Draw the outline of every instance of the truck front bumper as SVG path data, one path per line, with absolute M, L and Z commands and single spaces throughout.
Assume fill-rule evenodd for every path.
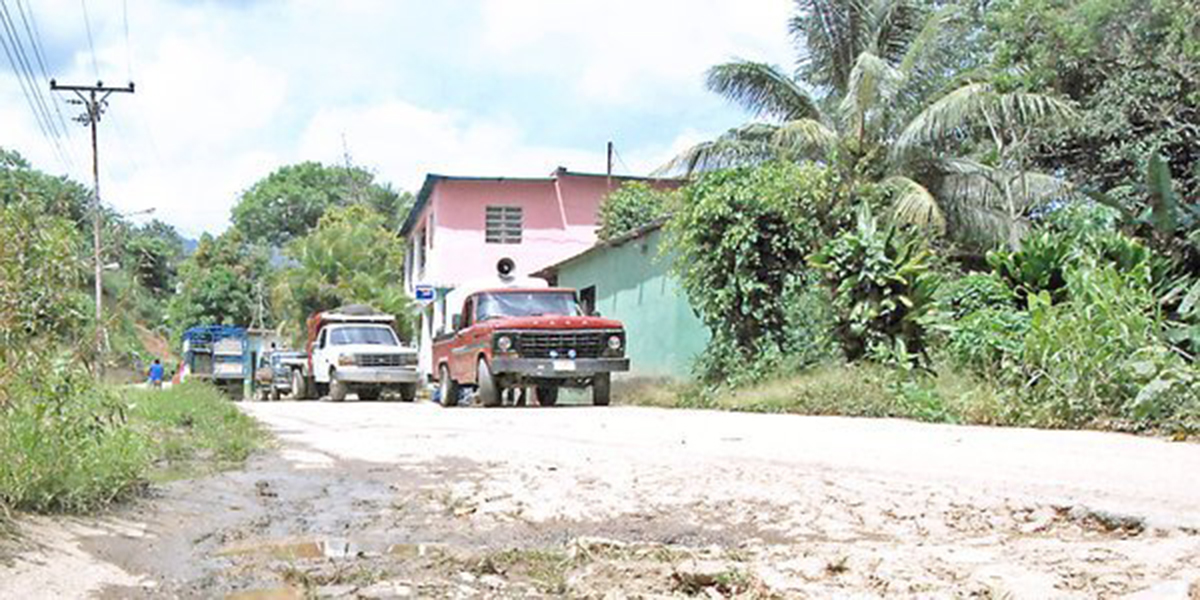
M 494 357 L 492 361 L 492 369 L 495 374 L 515 374 L 529 377 L 550 379 L 559 378 L 567 379 L 592 376 L 597 374 L 624 371 L 629 371 L 630 361 L 628 357 L 613 358 L 551 359 Z
M 335 377 L 342 382 L 352 384 L 366 383 L 375 384 L 396 384 L 417 383 L 421 379 L 417 367 L 383 368 L 346 366 L 337 368 Z

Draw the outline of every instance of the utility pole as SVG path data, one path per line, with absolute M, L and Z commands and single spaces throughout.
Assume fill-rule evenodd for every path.
M 103 356 L 105 335 L 102 318 L 102 280 L 103 266 L 101 252 L 101 211 L 97 127 L 107 103 L 107 98 L 114 93 L 134 93 L 134 83 L 130 82 L 127 87 L 105 87 L 101 80 L 95 86 L 75 85 L 59 85 L 53 78 L 50 82 L 51 91 L 74 92 L 78 99 L 67 100 L 71 104 L 84 105 L 86 112 L 74 120 L 90 126 L 93 157 L 92 166 L 94 184 L 93 191 L 93 241 L 94 263 L 96 348 L 95 365 L 97 378 L 103 375 Z
M 609 141 L 607 144 L 607 159 L 606 182 L 607 189 L 610 193 L 612 190 L 612 178 L 613 168 L 614 146 L 613 142 Z

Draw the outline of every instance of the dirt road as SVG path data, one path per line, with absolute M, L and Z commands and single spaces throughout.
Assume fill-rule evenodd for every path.
M 256 458 L 241 472 L 168 486 L 157 499 L 109 519 L 104 533 L 79 537 L 81 550 L 120 571 L 100 595 L 201 596 L 249 592 L 251 597 L 286 597 L 297 590 L 350 597 L 440 596 L 447 597 L 557 595 L 584 597 L 706 594 L 749 597 L 906 596 L 1200 598 L 1200 446 L 1113 434 L 935 426 L 909 422 L 628 408 L 442 409 L 424 403 L 245 403 L 280 439 L 279 451 Z

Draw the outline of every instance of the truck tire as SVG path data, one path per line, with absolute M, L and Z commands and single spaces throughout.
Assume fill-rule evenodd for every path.
M 502 398 L 502 391 L 497 384 L 491 372 L 488 364 L 486 358 L 481 358 L 478 363 L 477 372 L 477 393 L 480 403 L 485 407 L 495 407 L 500 406 Z
M 611 381 L 609 372 L 608 373 L 598 374 L 593 377 L 592 387 L 593 397 L 593 405 L 598 406 L 609 406 L 611 399 Z
M 292 389 L 289 395 L 291 399 L 298 400 L 304 400 L 308 398 L 306 380 L 300 369 L 292 369 Z
M 360 388 L 357 392 L 359 400 L 370 401 L 374 401 L 379 399 L 382 391 L 379 387 L 370 387 L 368 388 Z
M 439 381 L 441 404 L 444 407 L 453 407 L 458 405 L 459 387 L 457 383 L 451 378 L 449 369 L 447 365 L 443 364 L 439 369 Z
M 538 386 L 536 389 L 536 396 L 539 406 L 548 407 L 555 406 L 558 398 L 559 388 L 554 386 Z
M 417 384 L 413 383 L 411 384 L 402 384 L 398 389 L 401 401 L 406 402 L 412 402 L 415 400 L 417 392 Z
M 336 402 L 340 402 L 344 401 L 349 393 L 348 385 L 340 381 L 335 377 L 331 377 L 329 385 L 329 396 L 331 401 Z
M 277 387 L 276 389 L 273 385 L 268 393 L 268 399 L 271 401 L 279 401 L 281 398 L 280 392 Z

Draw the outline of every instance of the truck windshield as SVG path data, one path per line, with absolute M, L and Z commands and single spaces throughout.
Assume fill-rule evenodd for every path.
M 477 300 L 477 310 L 478 320 L 483 321 L 491 318 L 552 315 L 563 316 L 578 316 L 580 312 L 573 293 L 569 292 L 506 292 L 481 294 Z
M 384 327 L 368 327 L 364 326 L 358 327 L 340 327 L 330 331 L 330 345 L 364 344 L 371 345 L 397 345 L 396 337 L 390 328 Z

